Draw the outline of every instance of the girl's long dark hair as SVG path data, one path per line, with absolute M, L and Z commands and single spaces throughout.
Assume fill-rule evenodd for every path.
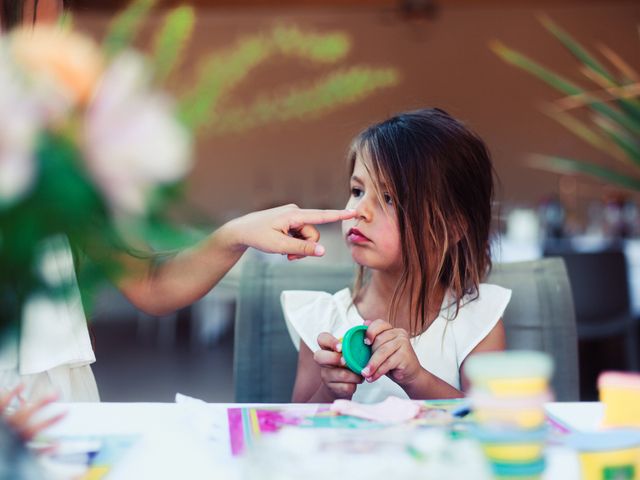
M 442 110 L 434 108 L 400 114 L 366 129 L 353 142 L 347 159 L 352 173 L 357 155 L 368 160 L 365 164 L 377 185 L 385 184 L 395 207 L 400 230 L 403 270 L 387 314 L 393 325 L 401 298 L 408 296 L 411 316 L 410 324 L 413 335 L 423 331 L 429 326 L 428 312 L 435 307 L 434 300 L 437 291 L 444 287 L 455 310 L 451 318 L 455 318 L 465 295 L 477 296 L 479 285 L 491 268 L 490 243 L 494 173 L 488 149 L 480 137 Z M 366 268 L 360 267 L 354 288 L 354 300 L 358 298 L 366 281 Z
M 0 0 L 1 9 L 0 10 L 0 16 L 2 31 L 7 31 L 17 26 L 22 25 L 25 20 L 33 24 L 34 24 L 37 18 L 37 13 L 39 0 L 33 0 L 34 5 L 33 10 L 33 17 L 30 19 L 25 19 L 24 14 L 25 10 L 24 6 L 25 2 L 24 0 Z M 63 10 L 68 7 L 68 1 L 62 0 Z

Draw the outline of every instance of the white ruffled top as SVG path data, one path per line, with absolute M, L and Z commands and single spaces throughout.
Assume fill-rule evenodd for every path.
M 480 284 L 478 298 L 464 297 L 457 316 L 454 320 L 450 320 L 453 313 L 450 309 L 455 307 L 443 307 L 440 314 L 424 333 L 410 339 L 422 367 L 456 388 L 460 389 L 460 366 L 467 356 L 487 335 L 495 326 L 502 316 L 511 298 L 511 290 L 489 284 Z M 284 291 L 280 296 L 288 331 L 297 350 L 301 340 L 314 352 L 320 349 L 316 339 L 321 332 L 328 332 L 337 338 L 343 337 L 347 330 L 354 326 L 363 324 L 364 320 L 352 303 L 351 291 L 347 288 L 332 295 L 326 292 L 316 291 Z M 388 377 L 384 376 L 372 383 L 365 382 L 357 387 L 353 400 L 365 403 L 372 403 L 385 400 L 389 396 L 408 398 L 403 389 Z
M 72 285 L 71 292 L 64 298 L 56 299 L 44 294 L 33 295 L 24 307 L 21 330 L 19 339 L 11 334 L 0 348 L 0 370 L 14 370 L 21 375 L 33 375 L 62 366 L 79 367 L 96 362 L 90 339 L 79 290 L 77 286 L 73 259 L 67 239 L 61 235 L 49 239 L 44 246 L 42 256 L 41 273 L 44 279 L 53 287 L 63 285 Z

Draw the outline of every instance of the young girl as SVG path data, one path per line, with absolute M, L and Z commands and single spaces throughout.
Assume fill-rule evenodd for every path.
M 504 331 L 501 318 L 512 293 L 501 287 L 480 283 L 491 267 L 489 243 L 493 189 L 493 170 L 488 150 L 482 140 L 458 121 L 439 109 L 425 109 L 398 115 L 365 130 L 354 140 L 348 156 L 351 194 L 346 208 L 356 210 L 356 218 L 343 221 L 343 232 L 352 256 L 359 268 L 353 292 L 345 289 L 332 295 L 325 292 L 285 291 L 281 299 L 290 334 L 299 351 L 298 369 L 293 394 L 293 402 L 330 402 L 338 398 L 350 398 L 363 402 L 380 402 L 390 395 L 420 399 L 460 397 L 466 386 L 460 374 L 469 353 L 505 349 Z M 365 342 L 371 345 L 373 354 L 368 364 L 358 375 L 347 369 L 342 356 L 340 339 L 349 328 L 363 323 L 369 326 Z

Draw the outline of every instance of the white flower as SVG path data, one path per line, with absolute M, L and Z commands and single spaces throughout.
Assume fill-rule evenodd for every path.
M 159 184 L 178 180 L 185 175 L 191 165 L 191 141 L 189 132 L 175 118 L 173 106 L 168 97 L 150 88 L 148 71 L 142 57 L 132 52 L 125 52 L 116 58 L 107 70 L 87 113 L 84 144 L 90 170 L 115 210 L 126 213 L 139 214 L 144 212 L 148 193 Z
M 13 64 L 4 44 L 0 41 L 0 206 L 10 204 L 18 200 L 26 193 L 33 182 L 35 174 L 34 146 L 37 132 L 41 126 L 43 120 L 40 116 L 36 103 L 28 94 L 23 85 L 24 80 Z

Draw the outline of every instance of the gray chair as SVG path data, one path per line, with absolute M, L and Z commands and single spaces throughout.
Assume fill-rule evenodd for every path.
M 253 262 L 245 265 L 242 273 L 236 313 L 234 361 L 235 401 L 240 402 L 290 402 L 297 364 L 297 353 L 290 339 L 280 306 L 280 292 L 287 289 L 337 291 L 351 284 L 354 268 L 349 265 L 288 264 Z M 537 261 L 495 265 L 488 281 L 514 290 L 512 299 L 504 315 L 508 349 L 534 349 L 548 352 L 555 358 L 556 368 L 553 385 L 557 400 L 574 401 L 579 400 L 578 367 L 575 320 L 570 287 L 562 259 L 545 259 Z
M 563 259 L 569 275 L 575 309 L 578 339 L 589 341 L 601 340 L 613 337 L 620 337 L 624 339 L 626 362 L 626 369 L 638 372 L 640 361 L 638 350 L 638 328 L 640 324 L 640 318 L 635 317 L 632 312 L 629 291 L 627 261 L 624 253 L 619 250 L 605 250 L 594 252 L 584 252 L 566 251 L 552 253 Z

